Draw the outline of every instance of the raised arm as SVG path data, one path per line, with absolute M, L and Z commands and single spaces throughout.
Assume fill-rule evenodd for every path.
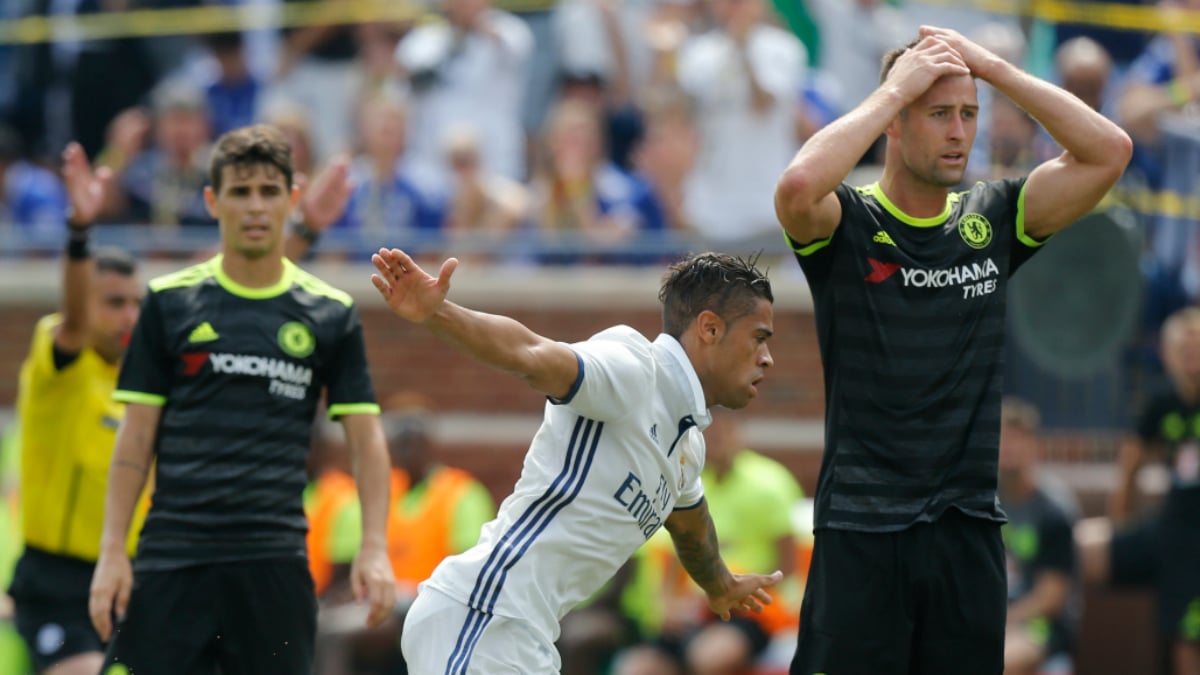
M 132 587 L 132 571 L 126 547 L 126 543 L 134 510 L 147 482 L 154 454 L 154 446 L 162 409 L 160 405 L 128 403 L 116 437 L 109 474 L 99 558 L 95 568 L 90 591 L 89 614 L 101 640 L 107 641 L 111 633 L 113 612 L 119 617 L 124 614 Z
M 348 179 L 350 160 L 348 156 L 339 155 L 312 180 L 298 176 L 296 182 L 302 193 L 297 209 L 299 219 L 286 235 L 284 246 L 285 256 L 294 261 L 303 260 L 315 245 L 320 235 L 341 218 L 349 201 L 353 189 Z
M 834 192 L 897 115 L 942 76 L 968 74 L 967 67 L 960 55 L 943 40 L 928 37 L 898 58 L 885 82 L 853 110 L 816 133 L 801 148 L 778 182 L 775 195 L 776 213 L 785 231 L 796 243 L 804 244 L 831 236 L 841 219 L 841 206 Z
M 372 281 L 392 311 L 402 318 L 425 326 L 439 338 L 486 365 L 521 377 L 534 389 L 554 398 L 567 398 L 579 375 L 579 362 L 574 352 L 566 346 L 536 333 L 514 319 L 467 309 L 447 300 L 451 276 L 459 262 L 454 258 L 446 259 L 436 279 L 426 273 L 405 253 L 397 249 L 382 249 L 371 258 L 380 273 L 372 275 Z
M 974 75 L 987 82 L 1031 115 L 1065 149 L 1061 155 L 1038 166 L 1029 176 L 1024 191 L 1024 231 L 1033 237 L 1043 238 L 1074 222 L 1093 208 L 1122 175 L 1132 153 L 1132 142 L 1123 130 L 1067 91 L 1027 73 L 953 31 L 924 25 L 921 29 L 922 35 L 936 37 L 949 43 L 963 56 Z
M 77 354 L 87 345 L 91 321 L 89 295 L 93 278 L 94 264 L 88 251 L 89 231 L 102 207 L 106 191 L 112 180 L 112 172 L 104 167 L 93 172 L 83 149 L 78 143 L 71 142 L 63 152 L 63 175 L 70 206 L 68 243 L 63 270 L 62 322 L 54 336 L 54 346 L 63 352 Z
M 769 575 L 731 573 L 720 556 L 717 534 L 706 503 L 702 502 L 694 508 L 674 511 L 664 524 L 672 538 L 679 560 L 689 575 L 707 595 L 710 609 L 724 620 L 729 620 L 732 610 L 761 612 L 763 604 L 771 604 L 771 597 L 764 589 L 778 583 L 783 577 L 782 572 L 776 571 Z
M 353 414 L 340 417 L 345 431 L 361 506 L 362 530 L 360 549 L 353 562 L 351 570 L 351 584 L 356 600 L 367 600 L 369 605 L 368 626 L 380 625 L 389 615 L 396 601 L 395 580 L 388 556 L 387 541 L 387 520 L 390 503 L 390 463 L 378 414 Z

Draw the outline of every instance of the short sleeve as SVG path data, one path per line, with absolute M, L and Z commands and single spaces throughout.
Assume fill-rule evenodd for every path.
M 1138 437 L 1145 442 L 1151 442 L 1163 436 L 1161 427 L 1164 411 L 1163 398 L 1159 396 L 1149 400 L 1141 410 L 1137 418 L 1135 431 Z
M 1014 204 L 1014 231 L 1010 251 L 1009 274 L 1013 274 L 1021 266 L 1031 258 L 1050 238 L 1038 240 L 1026 233 L 1024 218 L 1025 210 L 1024 206 L 1026 182 L 1024 178 L 997 181 L 992 187 L 1001 191 L 1001 199 Z
M 346 309 L 345 325 L 341 338 L 333 352 L 325 370 L 325 381 L 328 393 L 328 414 L 331 419 L 350 414 L 379 414 L 380 410 L 376 400 L 368 368 L 362 326 L 356 307 L 352 305 Z
M 122 361 L 116 389 L 112 398 L 127 403 L 136 403 L 161 406 L 168 401 L 174 368 L 170 358 L 161 304 L 163 300 L 161 293 L 149 292 L 147 296 L 132 334 L 130 342 Z
M 702 470 L 704 465 L 706 449 L 705 440 L 702 433 L 693 427 L 679 441 L 681 447 L 677 450 L 681 453 L 685 464 L 684 474 L 687 480 L 681 489 L 675 505 L 674 510 L 686 510 L 699 506 L 705 497 L 704 487 L 702 481 Z
M 619 419 L 639 405 L 654 391 L 654 364 L 648 341 L 631 328 L 622 326 L 598 334 L 589 340 L 571 345 L 579 360 L 579 375 L 573 392 L 559 403 L 566 405 L 585 417 L 602 421 Z

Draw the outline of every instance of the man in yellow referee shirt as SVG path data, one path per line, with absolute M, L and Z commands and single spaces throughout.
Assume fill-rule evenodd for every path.
M 72 143 L 63 154 L 63 172 L 71 206 L 68 241 L 63 264 L 62 310 L 38 321 L 29 353 L 21 369 L 18 403 L 21 455 L 21 504 L 24 551 L 16 566 L 10 590 L 15 603 L 17 629 L 28 645 L 37 672 L 56 675 L 96 675 L 103 665 L 103 645 L 88 615 L 89 585 L 99 550 L 108 472 L 116 431 L 125 406 L 112 400 L 120 360 L 139 313 L 142 288 L 137 278 L 134 259 L 122 251 L 100 250 L 93 256 L 88 245 L 89 229 L 100 208 L 111 175 L 105 168 L 93 172 L 81 147 Z M 131 528 L 134 542 L 138 528 Z

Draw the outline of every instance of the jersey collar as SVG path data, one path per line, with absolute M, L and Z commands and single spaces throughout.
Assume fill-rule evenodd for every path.
M 670 355 L 670 364 L 679 369 L 680 373 L 686 381 L 678 383 L 687 388 L 690 396 L 688 403 L 689 411 L 698 429 L 702 431 L 711 423 L 711 415 L 705 403 L 705 398 L 702 386 L 693 365 L 680 343 L 673 337 L 665 333 L 659 335 L 654 342 L 655 346 Z
M 224 271 L 222 266 L 223 254 L 218 254 L 209 261 L 212 273 L 217 282 L 228 292 L 239 297 L 256 300 L 272 298 L 281 295 L 291 287 L 295 278 L 296 266 L 288 259 L 283 259 L 284 269 L 279 281 L 269 287 L 253 288 L 242 285 L 231 279 Z

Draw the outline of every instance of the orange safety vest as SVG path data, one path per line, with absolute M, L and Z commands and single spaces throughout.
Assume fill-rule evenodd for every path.
M 314 581 L 315 594 L 319 596 L 326 590 L 332 581 L 334 566 L 329 548 L 329 543 L 337 514 L 346 503 L 357 498 L 356 484 L 352 476 L 340 471 L 328 471 L 318 478 L 308 510 L 309 529 L 306 540 L 310 571 Z
M 453 550 L 451 538 L 454 512 L 460 499 L 473 482 L 470 474 L 458 469 L 438 466 L 427 478 L 425 490 L 419 506 L 409 514 L 404 508 L 404 499 L 410 487 L 410 478 L 402 469 L 393 469 L 391 473 L 392 506 L 389 514 L 387 537 L 390 561 L 398 584 L 413 586 L 429 578 L 438 564 L 446 557 L 460 551 Z

